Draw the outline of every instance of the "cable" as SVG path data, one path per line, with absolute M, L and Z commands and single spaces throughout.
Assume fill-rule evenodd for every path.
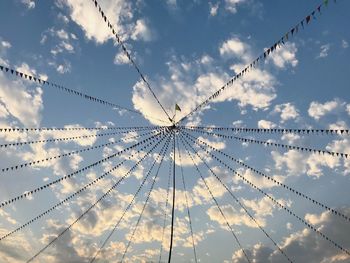
M 53 131 L 71 131 L 90 130 L 88 131 L 95 130 L 133 130 L 137 131 L 141 130 L 154 129 L 160 128 L 162 126 L 145 126 L 125 127 L 111 127 L 108 126 L 104 127 L 42 127 L 32 128 L 28 127 L 26 128 L 10 127 L 4 128 L 0 128 L 0 132 L 32 132 Z
M 48 157 L 43 159 L 31 161 L 26 163 L 19 164 L 9 167 L 4 168 L 0 168 L 0 172 L 5 172 L 9 171 L 16 170 L 30 166 L 48 161 L 55 160 L 68 156 L 70 156 L 88 151 L 104 147 L 108 147 L 109 146 L 114 145 L 125 140 L 137 138 L 146 136 L 151 134 L 155 131 L 151 131 L 151 132 L 146 133 L 121 139 L 116 141 L 98 145 L 90 147 L 83 148 L 79 150 L 66 153 L 54 156 Z
M 212 136 L 216 136 L 221 138 L 234 139 L 243 142 L 253 143 L 267 146 L 271 146 L 279 148 L 285 148 L 291 150 L 295 150 L 303 152 L 309 152 L 319 154 L 327 154 L 333 156 L 342 157 L 347 159 L 350 155 L 347 153 L 342 153 L 310 148 L 301 146 L 297 146 L 284 144 L 265 141 L 260 140 L 256 140 L 247 138 L 234 136 L 215 133 L 213 133 L 205 131 L 193 129 L 192 131 L 203 134 L 207 134 Z
M 146 85 L 148 89 L 151 93 L 161 108 L 168 118 L 171 123 L 173 121 L 172 120 L 167 112 L 163 106 L 160 102 L 153 90 L 138 66 L 131 56 L 121 38 L 118 34 L 114 28 L 112 24 L 104 13 L 101 7 L 97 1 L 98 0 L 92 0 L 95 6 L 98 10 L 101 15 L 103 19 L 107 24 L 109 29 L 110 29 L 117 41 L 121 46 L 124 53 L 127 57 L 140 76 L 142 80 Z
M 279 251 L 288 261 L 288 262 L 293 263 L 293 262 L 286 254 L 278 244 L 272 238 L 266 231 L 258 222 L 254 217 L 248 210 L 239 200 L 227 186 L 227 185 L 222 182 L 222 181 L 215 172 L 211 169 L 207 163 L 199 154 L 188 142 L 185 138 L 184 139 L 180 133 L 180 135 L 182 138 L 192 150 L 200 159 L 202 161 L 212 174 L 219 182 L 228 192 L 231 196 L 239 205 L 245 212 L 250 218 L 258 227 L 265 235 L 276 247 Z
M 280 186 L 288 190 L 296 195 L 305 199 L 317 205 L 333 214 L 343 218 L 344 219 L 350 222 L 350 218 L 342 213 L 333 209 L 326 205 L 322 203 L 291 187 L 275 179 L 252 167 L 224 152 L 216 148 L 197 138 L 197 139 L 188 133 L 184 131 L 183 131 L 185 136 L 193 142 L 195 143 L 205 151 L 208 153 L 208 151 L 202 146 L 195 141 L 198 141 L 214 151 L 223 155 L 229 159 L 246 168 L 265 178 L 279 186 Z
M 66 175 L 55 180 L 51 182 L 45 184 L 32 190 L 26 192 L 11 199 L 4 201 L 0 204 L 0 208 L 1 208 L 17 201 L 21 199 L 25 198 L 34 194 L 62 181 L 72 177 L 78 174 L 102 163 L 122 154 L 129 150 L 134 148 L 139 145 L 155 139 L 155 137 L 163 133 L 161 132 L 141 141 L 133 145 L 115 153 L 109 156 L 89 165 L 74 172 Z
M 125 257 L 130 246 L 136 231 L 138 227 L 145 209 L 147 205 L 151 194 L 154 188 L 155 183 L 157 178 L 166 153 L 167 152 L 170 140 L 170 136 L 168 140 L 166 143 L 166 145 L 164 153 L 160 153 L 162 156 L 162 158 L 158 166 L 158 168 L 154 177 L 149 191 L 145 201 L 142 209 L 140 213 L 139 217 L 129 240 L 122 256 L 121 263 L 124 261 Z
M 186 205 L 187 210 L 187 214 L 189 222 L 189 227 L 192 240 L 192 243 L 194 255 L 194 259 L 196 263 L 198 262 L 197 257 L 196 249 L 195 244 L 193 230 L 192 226 L 192 222 L 190 212 L 187 195 L 187 191 L 185 181 L 183 169 L 181 155 L 179 144 L 177 139 L 177 146 L 179 158 L 179 163 L 181 172 L 181 176 L 183 185 L 184 192 Z M 181 134 L 180 135 L 181 137 Z
M 240 178 L 246 183 L 267 197 L 275 204 L 279 207 L 287 212 L 291 215 L 298 219 L 298 220 L 310 229 L 315 232 L 323 238 L 329 242 L 337 248 L 349 255 L 350 255 L 350 252 L 324 234 L 312 225 L 306 222 L 304 219 L 297 215 L 287 207 L 272 197 L 272 196 L 261 189 L 236 171 L 220 159 L 214 155 L 212 153 L 208 152 L 211 156 L 221 164 L 231 171 L 232 173 Z
M 93 258 L 89 261 L 90 263 L 94 262 L 97 257 L 100 253 L 111 237 L 116 230 L 120 223 L 123 219 L 126 213 L 128 212 L 137 196 L 146 182 L 153 169 L 153 168 L 157 162 L 159 155 L 157 157 L 151 166 L 146 175 L 143 179 L 139 187 L 133 196 L 133 198 L 132 199 L 124 210 L 122 215 L 114 226 L 100 247 L 96 252 Z M 168 140 L 164 145 L 161 150 L 162 151 L 163 151 L 169 140 L 168 138 Z
M 208 191 L 211 197 L 215 203 L 221 215 L 224 219 L 228 228 L 229 228 L 234 238 L 239 246 L 240 250 L 242 251 L 245 256 L 246 260 L 250 263 L 251 262 L 248 257 L 236 234 L 234 232 L 232 228 L 222 210 L 213 194 L 208 185 L 205 179 L 199 169 L 193 158 L 183 140 L 182 141 L 182 137 L 180 137 L 182 143 L 185 148 L 188 155 L 191 159 L 196 169 L 198 174 L 202 180 Z
M 61 91 L 64 91 L 70 94 L 78 96 L 87 100 L 89 100 L 104 105 L 134 113 L 138 114 L 142 116 L 146 116 L 153 119 L 164 122 L 164 121 L 144 114 L 136 110 L 130 109 L 120 105 L 106 101 L 106 100 L 102 99 L 92 96 L 86 94 L 69 88 L 67 88 L 59 84 L 58 84 L 41 79 L 40 77 L 24 73 L 13 69 L 3 65 L 0 65 L 0 70 L 6 73 L 14 75 L 23 79 L 25 79 L 39 84 L 43 87 L 49 87 L 57 89 Z
M 70 137 L 56 138 L 44 140 L 31 141 L 19 142 L 14 143 L 0 144 L 0 148 L 5 148 L 13 146 L 19 146 L 35 144 L 41 143 L 54 142 L 68 141 L 73 140 L 84 139 L 94 137 L 101 137 L 114 135 L 126 133 L 128 133 L 131 131 L 117 131 L 119 132 L 105 133 L 89 135 L 78 136 Z
M 169 171 L 167 187 L 166 202 L 165 200 L 164 216 L 163 225 L 161 243 L 159 255 L 159 261 L 157 262 L 161 263 L 161 262 L 163 247 L 164 236 L 166 224 L 167 214 L 167 210 L 169 202 L 170 184 L 171 180 L 172 170 L 173 164 L 171 163 L 175 160 L 169 160 Z
M 175 163 L 176 165 L 175 158 L 175 149 L 176 151 L 175 142 L 176 141 L 175 134 L 175 130 L 173 130 L 173 190 L 172 201 L 171 228 L 170 242 L 169 249 L 168 263 L 172 262 L 171 261 L 172 252 L 173 242 L 174 222 L 175 212 L 175 204 L 176 186 L 176 170 Z
M 111 169 L 95 179 L 87 184 L 83 187 L 77 191 L 67 197 L 50 208 L 43 212 L 38 215 L 15 229 L 0 237 L 0 241 L 23 229 L 36 221 L 44 216 L 45 216 L 63 204 L 69 201 L 73 198 L 74 198 L 101 180 L 109 174 L 111 173 L 120 167 L 124 164 L 126 160 L 124 160 L 115 166 Z M 137 154 L 144 150 L 150 146 L 155 142 L 151 140 L 151 142 L 140 148 L 142 149 L 137 150 Z M 130 159 L 136 154 L 131 154 L 129 158 Z
M 133 171 L 134 171 L 139 164 L 151 153 L 152 153 L 159 144 L 163 141 L 165 137 L 163 137 L 163 138 L 159 140 L 157 144 L 153 146 L 151 150 L 150 150 L 123 176 L 106 192 L 94 203 L 77 218 L 66 228 L 62 231 L 53 239 L 41 249 L 33 255 L 30 259 L 26 261 L 27 263 L 31 262 L 38 256 L 43 252 L 64 234 L 73 226 L 85 215 L 92 209 L 113 190 Z
M 207 126 L 209 127 L 201 126 L 179 126 L 180 128 L 195 129 L 201 129 L 209 131 L 214 131 L 212 130 L 221 131 L 231 131 L 237 133 L 270 133 L 268 134 L 276 133 L 289 134 L 289 133 L 293 134 L 312 135 L 350 135 L 350 130 L 346 129 L 301 129 L 275 128 L 271 129 L 253 128 L 245 128 L 223 127 L 213 127 Z
M 180 119 L 176 124 L 179 124 L 199 110 L 203 108 L 212 100 L 216 98 L 227 88 L 233 85 L 234 82 L 250 71 L 267 58 L 271 54 L 287 42 L 289 38 L 293 36 L 298 32 L 300 28 L 304 28 L 304 26 L 310 23 L 312 18 L 316 19 L 316 13 L 321 13 L 321 8 L 322 6 L 326 7 L 328 3 L 328 0 L 325 0 L 320 4 L 304 18 L 298 23 L 289 30 L 276 42 L 269 48 L 256 58 L 242 70 L 234 76 L 220 88 L 197 106 L 187 114 Z

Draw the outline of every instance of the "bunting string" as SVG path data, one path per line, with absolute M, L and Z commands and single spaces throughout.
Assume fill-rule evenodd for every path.
M 0 168 L 1 172 L 6 172 L 16 170 L 27 167 L 36 165 L 41 163 L 59 159 L 65 157 L 74 155 L 93 150 L 118 144 L 118 143 L 126 141 L 130 139 L 134 139 L 142 137 L 147 136 L 154 133 L 154 131 L 134 136 L 127 137 L 113 142 L 110 142 L 90 147 L 83 148 L 78 150 L 58 155 L 44 158 L 45 159 L 36 160 L 20 164 L 15 165 L 10 167 L 2 168 Z
M 328 5 L 328 0 L 327 0 L 320 4 L 307 15 L 303 19 L 284 34 L 272 45 L 268 48 L 261 54 L 257 57 L 249 64 L 244 67 L 239 73 L 234 76 L 220 88 L 201 103 L 197 105 L 194 109 L 180 119 L 177 124 L 182 122 L 192 115 L 196 112 L 202 109 L 212 100 L 218 97 L 226 88 L 231 87 L 236 80 L 240 79 L 257 66 L 262 63 L 278 49 L 282 46 L 293 37 L 302 29 L 303 29 L 311 23 L 311 21 L 316 20 L 316 17 L 321 15 L 321 9 L 325 9 Z
M 77 131 L 86 130 L 90 131 L 109 130 L 127 130 L 131 131 L 150 130 L 154 129 L 163 128 L 162 126 L 149 126 L 129 127 L 111 127 L 105 126 L 107 127 L 47 127 L 29 128 L 25 128 L 9 127 L 1 128 L 0 126 L 0 132 L 5 132 L 3 133 L 10 132 L 34 132 L 53 131 Z
M 346 249 L 330 238 L 311 224 L 310 224 L 287 207 L 270 195 L 247 179 L 236 171 L 230 166 L 228 165 L 216 156 L 210 152 L 208 152 L 209 154 L 223 166 L 224 166 L 233 173 L 233 174 L 241 179 L 250 186 L 268 198 L 272 202 L 280 208 L 284 210 L 303 224 L 308 228 L 310 229 L 333 245 L 333 246 L 349 255 L 350 255 L 350 252 Z
M 149 83 L 146 79 L 144 75 L 141 71 L 139 67 L 136 63 L 127 49 L 123 41 L 117 32 L 114 28 L 112 24 L 107 17 L 101 7 L 97 1 L 98 0 L 92 0 L 93 3 L 110 30 L 118 43 L 121 47 L 124 53 L 130 62 L 136 70 L 150 92 L 168 118 L 169 121 L 172 122 L 172 120 L 167 112 L 159 100 L 151 87 Z
M 11 199 L 4 201 L 0 204 L 0 208 L 7 206 L 15 202 L 23 199 L 33 195 L 54 185 L 68 179 L 73 177 L 80 173 L 81 173 L 111 159 L 121 155 L 122 154 L 140 145 L 150 141 L 157 140 L 157 138 L 155 138 L 163 133 L 161 132 L 157 134 L 156 134 L 126 148 L 100 160 L 73 172 L 43 185 L 29 191 L 27 191 Z
M 62 231 L 54 238 L 47 244 L 37 252 L 29 259 L 26 261 L 27 263 L 31 262 L 36 258 L 55 242 L 68 231 L 78 222 L 101 201 L 109 195 L 122 181 L 126 178 L 140 165 L 143 160 L 147 158 L 165 138 L 167 136 L 162 136 L 162 138 L 146 153 L 144 155 L 136 164 L 129 169 L 127 173 L 123 176 L 107 191 L 96 201 L 86 210 L 78 217 L 67 227 Z
M 169 203 L 170 185 L 171 181 L 172 169 L 174 160 L 170 158 L 169 163 L 168 179 L 167 186 L 167 192 L 165 202 L 164 212 L 164 216 L 162 232 L 161 244 L 159 254 L 159 261 L 157 262 L 161 263 L 163 247 L 164 236 L 165 232 L 167 216 L 168 207 Z
M 210 188 L 202 174 L 194 160 L 186 145 L 181 136 L 180 135 L 180 140 L 186 151 L 188 156 L 189 156 L 192 161 L 194 166 L 195 166 L 198 176 L 199 175 L 203 182 L 206 187 L 207 190 L 219 211 L 224 220 L 225 220 L 226 224 L 233 236 L 239 246 L 240 249 L 243 253 L 246 259 L 249 263 L 252 263 L 247 255 L 247 254 L 238 238 L 230 224 L 229 225 L 228 221 L 221 208 L 213 194 Z
M 110 136 L 120 134 L 128 133 L 131 131 L 119 131 L 117 132 L 107 133 L 95 134 L 89 135 L 75 136 L 71 137 L 55 138 L 43 140 L 31 141 L 18 142 L 12 143 L 0 144 L 0 149 L 3 148 L 18 146 L 29 145 L 43 143 L 54 142 L 58 142 L 75 140 L 91 138 L 95 137 L 99 137 Z
M 214 151 L 221 154 L 222 155 L 240 165 L 247 169 L 248 169 L 268 180 L 272 182 L 278 186 L 280 186 L 288 190 L 296 195 L 305 199 L 317 205 L 333 214 L 342 218 L 350 222 L 350 218 L 342 213 L 316 200 L 297 190 L 279 181 L 274 178 L 269 176 L 262 172 L 254 168 L 226 153 L 210 145 L 204 141 L 194 137 L 188 133 L 187 132 L 183 132 L 186 137 L 187 138 L 194 143 L 204 150 L 205 152 L 209 153 L 201 144 L 202 144 Z M 200 144 L 197 143 L 198 140 Z
M 297 146 L 285 144 L 277 143 L 266 141 L 251 139 L 247 138 L 228 135 L 209 132 L 203 130 L 191 129 L 191 130 L 196 132 L 199 133 L 210 135 L 216 137 L 229 139 L 233 139 L 239 141 L 248 143 L 252 143 L 262 145 L 279 148 L 282 148 L 290 150 L 296 150 L 302 152 L 308 152 L 318 154 L 327 154 L 336 157 L 341 157 L 346 159 L 350 156 L 349 155 L 348 153 L 342 153 L 324 150 L 310 148 L 302 146 Z
M 39 85 L 44 88 L 48 87 L 59 90 L 59 91 L 63 91 L 71 95 L 74 95 L 84 99 L 117 109 L 124 111 L 130 112 L 136 114 L 160 121 L 166 123 L 163 120 L 146 115 L 136 110 L 132 109 L 113 103 L 107 101 L 75 90 L 68 88 L 56 83 L 50 81 L 44 80 L 40 77 L 28 74 L 15 70 L 4 65 L 0 65 L 0 71 L 20 78 L 29 81 L 33 82 Z
M 162 160 L 163 161 L 164 156 L 163 156 L 166 152 L 169 144 L 170 136 L 162 148 L 159 155 L 158 154 L 156 158 L 152 164 L 146 175 L 143 179 L 140 185 L 137 190 L 134 194 L 133 197 L 127 206 L 124 210 L 121 217 L 119 219 L 103 242 L 99 249 L 96 252 L 93 257 L 90 261 L 90 263 L 93 263 L 101 252 L 112 236 L 117 229 L 119 225 L 124 218 L 124 217 L 129 210 L 132 206 L 138 195 L 142 189 L 145 184 L 155 165 L 158 162 L 159 156 L 163 155 Z M 164 150 L 164 154 L 160 154 L 163 152 Z M 163 149 L 167 148 L 166 149 L 166 150 Z
M 285 128 L 281 129 L 275 128 L 271 129 L 253 128 L 245 128 L 223 127 L 214 127 L 194 126 L 179 126 L 180 128 L 195 129 L 200 129 L 208 131 L 231 131 L 235 133 L 267 133 L 271 134 L 275 133 L 288 134 L 314 135 L 350 135 L 350 130 L 346 129 L 289 129 Z
M 147 205 L 155 184 L 158 177 L 159 171 L 163 162 L 165 155 L 166 154 L 168 150 L 169 144 L 171 138 L 170 135 L 168 140 L 167 140 L 164 153 L 160 153 L 161 157 L 162 156 L 155 175 L 153 178 L 152 182 L 145 201 L 143 205 L 142 209 L 139 215 L 138 219 L 127 244 L 123 254 L 122 256 L 121 263 L 123 262 L 130 246 L 133 240 L 133 239 L 138 227 L 143 215 L 145 209 Z
M 216 179 L 226 190 L 231 196 L 234 199 L 250 218 L 258 227 L 265 235 L 275 246 L 279 251 L 288 261 L 288 262 L 293 263 L 293 262 L 286 254 L 283 250 L 273 239 L 266 231 L 258 222 L 255 218 L 248 210 L 239 200 L 228 187 L 211 168 L 203 158 L 199 154 L 182 135 L 181 133 L 180 135 L 185 142 L 200 159 L 209 170 L 211 173 Z
M 125 160 L 124 160 L 118 164 L 108 171 L 87 184 L 86 185 L 56 204 L 40 214 L 25 223 L 1 237 L 0 236 L 0 241 L 25 228 L 41 218 L 45 216 L 53 211 L 57 208 L 66 203 L 72 199 L 76 197 L 82 193 L 86 190 L 100 181 L 108 175 L 115 171 L 120 167 L 127 161 Z M 154 141 L 152 141 L 137 150 L 137 154 L 145 150 L 153 144 L 154 144 Z M 129 159 L 137 155 L 135 154 L 131 154 Z
M 185 181 L 183 169 L 182 164 L 182 159 L 179 144 L 177 139 L 177 146 L 178 152 L 179 162 L 181 173 L 181 177 L 184 191 L 186 207 L 190 233 L 191 234 L 192 244 L 194 255 L 194 260 L 196 263 L 198 262 L 197 257 L 196 248 L 194 238 L 192 223 L 189 206 L 187 194 L 187 190 Z M 180 135 L 181 137 L 181 134 Z

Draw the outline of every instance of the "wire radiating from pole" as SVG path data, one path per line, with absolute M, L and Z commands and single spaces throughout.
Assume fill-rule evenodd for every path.
M 172 201 L 173 201 L 172 205 L 172 209 L 171 228 L 170 242 L 169 249 L 168 263 L 172 262 L 171 261 L 173 245 L 174 224 L 175 210 L 175 204 L 176 186 L 176 160 L 175 156 L 176 148 L 175 144 L 176 138 L 175 130 L 171 131 L 173 132 L 173 186 Z

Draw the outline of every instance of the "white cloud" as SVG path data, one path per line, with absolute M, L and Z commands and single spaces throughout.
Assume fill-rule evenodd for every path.
M 133 40 L 137 40 L 150 41 L 153 39 L 153 35 L 151 31 L 147 25 L 145 20 L 143 19 L 139 19 L 138 21 L 137 19 L 135 26 L 131 35 L 131 37 Z
M 349 262 L 350 256 L 341 251 L 329 242 L 313 231 L 306 228 L 302 230 L 291 234 L 286 238 L 279 245 L 284 252 L 295 262 L 324 263 L 342 263 Z M 316 228 L 324 233 L 331 235 L 331 238 L 344 247 L 348 248 L 350 233 L 346 221 L 339 217 L 334 216 L 327 212 L 320 214 L 307 214 L 304 219 L 316 224 Z M 287 261 L 283 256 L 275 247 L 271 247 L 258 243 L 253 246 L 252 248 L 246 249 L 249 258 L 254 262 L 269 262 L 275 263 Z M 232 259 L 234 263 L 242 263 L 247 261 L 244 256 L 240 251 L 233 254 Z M 345 214 L 349 214 L 349 209 L 343 209 Z
M 324 44 L 326 45 L 322 45 L 320 48 L 320 52 L 318 56 L 316 57 L 319 58 L 324 58 L 328 56 L 328 53 L 330 49 L 330 44 Z
M 295 43 L 289 43 L 289 42 L 277 49 L 269 56 L 268 57 L 267 61 L 272 61 L 275 66 L 282 69 L 286 67 L 289 63 L 292 67 L 296 67 L 298 63 L 298 61 L 296 57 L 297 49 Z
M 280 113 L 280 115 L 282 122 L 284 122 L 291 119 L 296 119 L 299 115 L 298 111 L 294 105 L 290 103 L 285 103 L 283 104 L 275 105 L 274 110 L 274 112 L 279 113 Z
M 3 112 L 6 116 L 11 115 L 19 121 L 26 127 L 35 127 L 40 126 L 41 116 L 41 112 L 43 108 L 43 104 L 42 97 L 43 92 L 41 88 L 31 89 L 27 89 L 21 80 L 11 81 L 4 76 L 3 73 L 0 73 L 0 102 L 2 106 L 6 108 L 7 114 Z
M 325 115 L 333 112 L 340 108 L 340 107 L 344 104 L 339 101 L 335 99 L 336 100 L 326 102 L 324 103 L 323 104 L 316 101 L 311 102 L 308 112 L 309 116 L 310 116 L 316 120 L 318 120 L 323 116 Z
M 70 15 L 71 19 L 76 23 L 82 28 L 86 36 L 89 40 L 93 40 L 100 45 L 110 39 L 114 39 L 112 33 L 103 20 L 100 14 L 91 1 L 79 0 L 60 0 L 63 4 L 69 7 Z M 101 1 L 100 4 L 106 15 L 114 26 L 117 32 L 121 34 L 125 38 L 128 34 L 124 35 L 125 31 L 129 30 L 126 25 L 125 27 L 123 22 L 128 22 L 133 16 L 132 9 L 132 5 L 129 1 L 119 0 L 115 1 L 110 0 L 106 1 Z
M 349 47 L 349 43 L 345 40 L 343 38 L 342 43 L 342 48 L 346 49 L 347 48 Z
M 2 47 L 7 49 L 11 47 L 11 44 L 7 41 L 1 41 L 1 45 Z
M 216 16 L 218 12 L 219 4 L 219 2 L 215 3 L 217 4 L 212 4 L 214 3 L 209 2 L 209 10 L 210 16 Z
M 230 12 L 234 14 L 237 13 L 237 6 L 242 3 L 246 2 L 246 0 L 225 0 L 225 9 Z
M 31 0 L 21 0 L 21 3 L 27 6 L 28 9 L 32 9 L 35 8 L 35 1 Z
M 271 129 L 276 127 L 276 124 L 270 121 L 264 120 L 259 120 L 258 123 L 258 128 L 267 129 Z
M 226 41 L 220 46 L 219 51 L 221 56 L 224 57 L 235 57 L 242 58 L 243 55 L 247 56 L 248 46 L 248 45 L 243 42 L 238 38 L 236 37 L 234 37 Z M 248 61 L 249 59 L 249 57 L 244 57 L 244 61 Z
M 71 72 L 71 66 L 70 62 L 66 61 L 64 62 L 66 63 L 58 65 L 56 69 L 58 73 L 63 74 Z
M 169 111 L 171 116 L 174 106 L 173 104 L 175 100 L 180 106 L 183 112 L 177 114 L 177 121 L 181 116 L 181 114 L 189 112 L 196 107 L 199 102 L 203 101 L 212 94 L 228 80 L 229 76 L 221 67 L 212 65 L 204 67 L 200 59 L 191 62 L 187 61 L 182 57 L 180 62 L 176 57 L 172 57 L 171 61 L 167 62 L 169 77 L 159 77 L 155 80 L 149 80 L 152 87 L 161 102 Z M 234 84 L 213 101 L 215 103 L 227 101 L 236 101 L 243 111 L 246 106 L 251 106 L 254 110 L 265 109 L 270 106 L 272 100 L 276 97 L 274 85 L 276 84 L 276 80 L 267 70 L 255 69 L 234 82 Z M 148 115 L 152 115 L 157 116 L 162 119 L 167 120 L 165 115 L 155 101 L 153 97 L 145 85 L 140 81 L 134 85 L 132 101 L 136 109 Z M 234 37 L 233 42 L 228 41 L 221 45 L 221 49 L 223 53 L 229 52 L 238 53 L 243 52 L 239 59 L 250 57 L 249 46 L 238 39 Z M 198 123 L 200 120 L 200 115 L 195 115 L 188 121 Z M 241 64 L 236 64 L 231 67 L 242 68 Z M 149 120 L 155 124 L 165 124 L 153 120 Z M 211 108 L 208 104 L 207 109 Z M 233 43 L 237 43 L 236 47 Z

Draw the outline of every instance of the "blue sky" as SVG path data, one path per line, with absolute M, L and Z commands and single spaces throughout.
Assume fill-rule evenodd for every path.
M 167 120 L 165 115 L 124 55 L 90 0 L 54 0 L 50 1 L 16 0 L 0 2 L 0 64 L 24 72 L 141 112 L 143 116 L 101 105 L 0 72 L 0 127 L 107 127 L 164 125 L 152 117 Z M 99 2 L 169 114 L 173 115 L 175 102 L 183 109 L 177 113 L 177 119 L 185 115 L 274 43 L 318 5 L 320 1 L 261 1 L 255 0 L 191 1 L 169 0 L 144 1 L 103 0 Z M 350 99 L 348 88 L 350 69 L 350 33 L 348 29 L 350 1 L 330 1 L 327 9 L 322 5 L 321 14 L 256 68 L 237 81 L 204 109 L 186 121 L 186 125 L 264 128 L 349 129 Z M 272 177 L 345 214 L 350 216 L 348 188 L 350 169 L 349 159 L 250 144 L 191 132 L 195 136 Z M 294 262 L 349 262 L 350 258 L 237 178 L 206 153 L 205 160 L 239 198 L 264 228 Z M 37 262 L 88 262 L 119 218 L 157 155 L 153 154 L 142 163 L 124 183 L 53 245 L 37 258 Z M 185 149 L 180 146 L 198 258 L 200 262 L 247 262 L 211 199 Z M 134 157 L 83 194 L 22 230 L 0 241 L 0 262 L 24 262 L 77 217 L 143 156 L 143 152 L 134 152 Z M 76 155 L 1 174 L 0 199 L 6 200 L 70 173 L 135 143 L 139 138 Z M 123 155 L 62 182 L 29 198 L 19 201 L 0 210 L 0 230 L 1 236 L 21 225 L 110 169 L 128 155 Z M 214 178 L 200 159 L 194 158 L 248 255 L 255 262 L 287 262 L 276 248 L 246 215 Z M 170 156 L 167 152 L 149 202 L 126 258 L 131 262 L 158 261 L 162 232 Z M 227 161 L 237 171 L 345 248 L 350 250 L 349 227 L 348 222 L 262 179 L 249 170 Z M 65 153 L 79 149 L 107 143 L 144 132 L 134 132 L 115 136 L 90 137 L 67 142 L 47 143 L 1 149 L 1 168 Z M 242 133 L 236 136 L 350 153 L 349 135 L 324 135 L 320 136 Z M 185 198 L 180 175 L 180 166 L 177 161 L 177 197 L 173 262 L 194 262 L 191 237 L 189 232 Z M 99 258 L 97 262 L 118 262 L 144 203 L 151 181 L 141 191 L 135 203 Z M 97 131 L 78 131 L 70 132 L 46 131 L 41 133 L 31 132 L 0 133 L 1 144 L 64 137 L 95 135 Z M 170 221 L 168 216 L 162 259 L 167 259 Z

